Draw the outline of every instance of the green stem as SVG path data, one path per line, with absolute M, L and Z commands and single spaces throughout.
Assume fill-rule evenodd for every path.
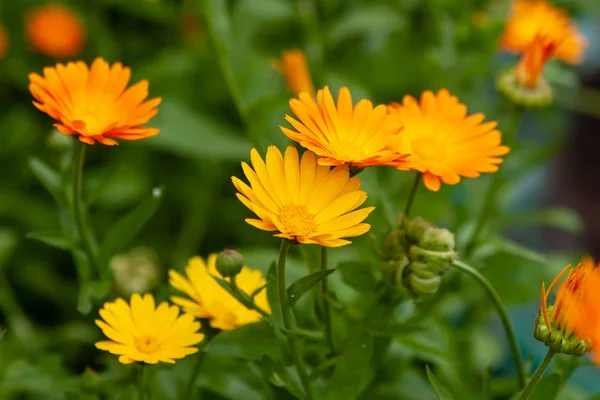
M 194 395 L 194 385 L 202 369 L 206 356 L 206 347 L 217 333 L 219 332 L 219 330 L 211 327 L 209 319 L 201 319 L 201 332 L 205 335 L 202 342 L 202 346 L 197 357 L 196 363 L 193 369 L 189 380 L 185 390 L 185 395 L 184 399 L 191 399 L 196 398 L 192 395 Z
M 296 368 L 306 395 L 309 400 L 314 399 L 314 395 L 312 386 L 307 374 L 302 356 L 299 348 L 299 344 L 294 334 L 288 332 L 295 331 L 295 322 L 293 314 L 289 304 L 286 285 L 286 259 L 290 246 L 290 241 L 283 239 L 280 248 L 277 265 L 277 274 L 276 278 L 277 282 L 279 303 L 281 308 L 283 323 L 287 333 L 286 335 L 291 356 Z
M 555 353 L 552 349 L 549 349 L 545 357 L 534 373 L 527 385 L 521 393 L 517 400 L 527 400 L 539 382 L 543 374 L 549 365 Z
M 332 356 L 336 354 L 335 349 L 333 338 L 333 334 L 331 320 L 331 312 L 329 302 L 324 298 L 328 292 L 327 276 L 321 280 L 321 303 L 325 328 L 326 341 L 329 347 Z M 320 270 L 324 272 L 327 268 L 327 248 L 321 245 L 320 250 Z
M 422 175 L 420 172 L 416 171 L 415 174 L 415 178 L 405 206 L 404 213 L 403 215 L 405 218 L 409 216 L 420 184 Z
M 470 257 L 477 244 L 480 235 L 486 223 L 494 211 L 498 192 L 503 182 L 501 171 L 498 171 L 492 175 L 492 181 L 485 195 L 481 211 L 479 215 L 472 235 L 465 248 L 465 257 Z M 510 147 L 512 147 L 516 137 L 517 130 L 523 114 L 523 109 L 519 107 L 514 107 L 511 113 L 511 119 L 509 127 L 504 134 L 504 143 Z
M 453 266 L 472 277 L 485 289 L 492 301 L 500 318 L 509 342 L 512 354 L 514 359 L 518 382 L 521 389 L 525 387 L 526 381 L 526 376 L 523 365 L 521 353 L 517 339 L 506 310 L 500 297 L 488 280 L 478 271 L 469 265 L 459 260 L 454 260 Z
M 73 164 L 74 162 L 73 181 L 72 212 L 77 232 L 77 239 L 80 245 L 86 254 L 89 261 L 96 269 L 99 276 L 105 277 L 108 269 L 99 267 L 97 262 L 96 251 L 97 253 L 96 245 L 92 238 L 91 228 L 86 223 L 87 219 L 85 215 L 82 198 L 83 174 L 83 169 L 85 156 L 86 145 L 77 139 L 74 148 L 74 153 Z M 85 271 L 81 275 L 88 278 L 90 275 L 89 271 Z M 84 262 L 79 264 L 86 265 Z
M 141 363 L 141 366 L 139 376 L 139 393 L 138 399 L 141 400 L 146 400 L 147 398 L 146 394 L 145 381 L 145 373 L 146 367 L 145 363 Z
M 237 285 L 235 276 L 232 276 L 229 283 L 231 288 L 237 295 L 236 299 L 243 305 L 249 309 L 255 310 L 259 313 L 264 317 L 269 317 L 270 315 L 264 310 L 255 303 L 254 299 L 240 289 Z

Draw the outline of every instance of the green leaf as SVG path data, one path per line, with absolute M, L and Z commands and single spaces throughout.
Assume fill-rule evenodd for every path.
M 583 223 L 581 216 L 578 213 L 571 209 L 563 207 L 556 207 L 523 214 L 518 214 L 511 218 L 508 218 L 504 225 L 508 227 L 538 226 L 539 225 L 563 230 L 572 233 L 580 233 L 582 229 Z
M 68 239 L 64 238 L 60 232 L 31 232 L 26 235 L 27 238 L 37 240 L 50 246 L 56 248 L 64 250 L 69 250 L 73 248 L 73 245 Z
M 112 287 L 112 281 L 91 281 L 93 282 L 83 283 L 81 286 L 79 295 L 78 306 L 77 308 L 79 312 L 85 315 L 89 314 L 93 307 L 94 301 L 101 301 L 107 298 Z
M 492 247 L 495 246 L 496 251 L 508 254 L 517 257 L 530 261 L 545 264 L 549 264 L 549 259 L 544 255 L 512 241 L 503 237 L 497 236 L 497 237 L 490 239 Z
M 441 384 L 431 371 L 428 364 L 426 367 L 426 373 L 429 380 L 434 389 L 438 396 L 438 400 L 453 400 L 453 398 L 449 391 Z
M 29 161 L 30 167 L 35 175 L 44 187 L 55 199 L 59 205 L 64 205 L 66 201 L 62 188 L 60 174 L 38 158 L 32 157 Z
M 355 349 L 350 351 L 342 353 L 343 354 L 328 359 L 316 367 L 310 374 L 309 379 L 314 380 L 331 368 L 357 355 L 360 349 Z
M 164 100 L 160 106 L 160 112 L 153 119 L 153 126 L 161 130 L 161 134 L 144 141 L 145 144 L 161 151 L 168 151 L 178 155 L 194 158 L 210 158 L 220 160 L 238 161 L 249 157 L 249 153 L 252 146 L 239 132 L 208 115 L 204 115 L 194 112 L 178 101 L 172 100 Z
M 120 219 L 107 233 L 98 253 L 101 267 L 106 265 L 111 257 L 118 251 L 124 248 L 138 233 L 155 213 L 163 200 L 165 190 L 161 187 L 153 189 L 151 196 L 138 205 L 135 209 Z
M 372 371 L 370 371 L 370 363 L 373 350 L 373 341 L 371 336 L 365 334 L 352 337 L 344 348 L 342 354 L 347 353 L 351 353 L 346 362 L 337 364 L 333 373 L 327 384 L 325 392 L 325 400 L 345 400 L 356 399 L 361 393 L 361 392 L 372 378 Z
M 529 397 L 529 400 L 552 400 L 556 399 L 562 385 L 562 380 L 560 374 L 554 373 L 542 378 L 533 391 Z
M 367 322 L 366 331 L 375 336 L 396 336 L 409 335 L 421 332 L 429 328 L 424 326 L 401 322 L 385 320 L 376 320 Z
M 343 281 L 351 287 L 360 291 L 365 291 L 367 292 L 376 290 L 378 286 L 378 279 L 370 264 L 353 261 L 339 262 L 338 267 L 342 276 Z
M 272 326 L 265 320 L 243 326 L 233 330 L 219 333 L 206 347 L 206 351 L 209 353 L 255 361 L 261 360 L 265 355 L 274 360 L 281 360 L 280 349 L 280 342 L 275 335 Z
M 283 329 L 284 327 L 282 314 L 279 302 L 278 291 L 276 276 L 276 262 L 273 262 L 270 267 L 267 273 L 267 298 L 271 311 L 271 320 L 273 324 L 273 328 L 275 335 L 280 338 L 284 338 Z
M 334 272 L 337 270 L 335 269 L 331 269 L 323 271 L 318 271 L 302 278 L 298 280 L 288 287 L 287 292 L 289 300 L 290 306 L 294 307 L 295 305 L 300 299 L 305 294 L 317 284 L 322 280 L 325 279 Z
M 279 363 L 275 362 L 267 356 L 265 356 L 260 364 L 265 375 L 268 381 L 274 385 L 280 387 L 284 387 L 292 394 L 298 398 L 303 399 L 305 396 L 300 386 L 299 380 L 296 376 L 292 376 L 284 366 Z

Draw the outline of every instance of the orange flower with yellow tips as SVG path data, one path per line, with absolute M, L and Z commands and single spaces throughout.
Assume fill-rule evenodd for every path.
M 36 100 L 32 104 L 58 122 L 53 125 L 61 132 L 68 135 L 77 135 L 80 141 L 89 144 L 97 142 L 107 145 L 117 145 L 114 139 L 133 140 L 144 139 L 158 134 L 160 130 L 142 126 L 152 118 L 158 111 L 156 107 L 161 101 L 160 97 L 145 101 L 148 95 L 148 83 L 145 79 L 127 88 L 131 73 L 130 69 L 117 62 L 111 66 L 104 59 L 96 58 L 90 67 L 81 61 L 58 64 L 54 67 L 46 67 L 43 71 L 43 76 L 33 73 L 29 75 L 30 84 L 29 89 Z
M 28 11 L 25 16 L 26 33 L 27 39 L 32 48 L 40 53 L 53 58 L 60 59 L 70 58 L 82 51 L 85 45 L 86 37 L 86 33 L 83 25 L 79 17 L 73 12 L 64 6 L 57 4 L 49 4 L 34 8 Z
M 360 169 L 365 167 L 386 165 L 400 167 L 405 165 L 406 154 L 399 154 L 397 150 L 402 142 L 401 124 L 388 117 L 385 104 L 374 107 L 371 101 L 362 98 L 354 107 L 349 89 L 345 87 L 340 89 L 336 105 L 328 86 L 318 91 L 316 103 L 308 93 L 301 93 L 298 99 L 289 100 L 291 108 L 298 120 L 286 114 L 286 119 L 297 131 L 281 127 L 284 134 L 304 147 L 316 154 L 320 165 L 333 166 L 346 165 Z
M 3 25 L 0 24 L 0 59 L 4 57 L 7 53 L 9 44 L 8 37 L 7 33 Z
M 457 97 L 451 95 L 445 88 L 436 93 L 425 91 L 418 102 L 413 96 L 404 96 L 402 104 L 393 103 L 388 106 L 388 112 L 403 128 L 403 140 L 398 148 L 399 153 L 410 155 L 406 161 L 409 167 L 423 173 L 423 181 L 428 190 L 439 191 L 442 182 L 451 185 L 458 184 L 462 177 L 478 177 L 481 173 L 498 171 L 498 165 L 504 161 L 500 156 L 509 153 L 509 147 L 501 145 L 501 133 L 496 128 L 497 122 L 483 122 L 485 117 L 481 112 L 467 116 L 467 107 L 458 101 Z
M 370 230 L 370 225 L 362 222 L 373 211 L 375 207 L 358 208 L 367 200 L 367 194 L 360 190 L 361 182 L 358 177 L 350 177 L 348 167 L 342 166 L 333 169 L 318 164 L 315 155 L 309 151 L 305 151 L 300 160 L 297 149 L 292 146 L 287 147 L 284 157 L 276 146 L 269 146 L 265 162 L 254 148 L 251 152 L 252 167 L 242 162 L 243 169 L 250 186 L 234 176 L 232 181 L 239 192 L 236 197 L 259 218 L 258 219 L 246 218 L 247 223 L 261 230 L 278 232 L 275 236 L 292 240 L 305 244 L 317 244 L 327 247 L 338 247 L 351 243 L 344 238 L 360 236 Z
M 283 51 L 281 55 L 281 60 L 273 60 L 272 65 L 276 71 L 282 74 L 286 81 L 288 87 L 291 92 L 297 95 L 303 92 L 306 92 L 313 97 L 315 91 L 307 61 L 303 51 L 298 49 Z
M 504 33 L 500 40 L 501 49 L 518 53 L 525 53 L 531 50 L 531 46 L 539 37 L 543 38 L 543 43 L 551 43 L 553 47 L 552 57 L 560 59 L 571 64 L 581 63 L 586 46 L 586 40 L 571 21 L 567 13 L 542 0 L 515 0 L 512 5 L 511 13 L 505 27 Z

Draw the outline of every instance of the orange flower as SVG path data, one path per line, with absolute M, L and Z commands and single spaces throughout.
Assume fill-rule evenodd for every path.
M 439 191 L 442 181 L 446 184 L 453 185 L 458 183 L 462 177 L 477 177 L 483 172 L 495 172 L 503 161 L 499 156 L 509 153 L 509 147 L 501 145 L 501 133 L 496 128 L 497 122 L 482 123 L 485 117 L 481 112 L 467 116 L 467 107 L 458 101 L 457 97 L 451 95 L 445 88 L 436 93 L 425 91 L 421 96 L 420 103 L 411 96 L 404 96 L 402 104 L 393 103 L 388 106 L 388 113 L 403 126 L 403 141 L 398 151 L 403 154 L 410 154 L 407 160 L 408 166 L 423 173 L 423 180 L 426 187 L 433 191 Z
M 511 14 L 506 24 L 504 33 L 500 40 L 500 46 L 505 50 L 520 53 L 527 53 L 538 36 L 541 36 L 546 44 L 551 44 L 553 50 L 551 57 L 560 59 L 571 64 L 577 64 L 581 62 L 587 45 L 585 39 L 579 32 L 576 27 L 571 21 L 567 13 L 541 0 L 517 0 L 513 2 Z
M 350 92 L 345 86 L 339 92 L 336 106 L 328 86 L 317 92 L 318 105 L 307 92 L 299 94 L 299 99 L 290 99 L 290 107 L 299 120 L 286 115 L 286 119 L 298 132 L 282 127 L 283 134 L 319 156 L 318 163 L 322 165 L 331 166 L 348 165 L 359 169 L 364 167 L 386 165 L 400 167 L 405 164 L 406 155 L 396 152 L 402 140 L 401 133 L 401 125 L 388 117 L 385 105 L 373 106 L 370 100 L 361 99 L 354 108 Z
M 516 80 L 518 84 L 530 88 L 536 88 L 543 69 L 546 62 L 551 58 L 556 46 L 554 42 L 548 41 L 545 37 L 538 35 L 526 51 L 516 67 Z
M 6 55 L 9 46 L 8 35 L 3 25 L 0 25 L 0 59 L 4 57 Z
M 96 58 L 90 68 L 82 61 L 72 62 L 44 68 L 44 77 L 34 73 L 29 75 L 29 90 L 36 99 L 33 103 L 38 109 L 58 121 L 54 126 L 62 133 L 70 135 L 79 135 L 79 140 L 88 144 L 99 142 L 106 145 L 117 145 L 116 141 L 112 139 L 134 140 L 147 138 L 158 134 L 160 130 L 141 126 L 150 120 L 158 111 L 155 107 L 162 101 L 159 97 L 144 101 L 148 95 L 148 82 L 143 80 L 128 88 L 131 71 L 120 63 L 116 63 L 111 66 L 103 59 Z
M 34 49 L 40 53 L 52 58 L 61 59 L 70 58 L 82 51 L 85 45 L 85 40 L 86 33 L 83 25 L 79 17 L 69 9 L 57 4 L 48 4 L 48 5 L 37 7 L 27 12 L 25 16 L 26 32 L 27 40 Z
M 272 62 L 273 67 L 284 76 L 290 91 L 297 95 L 303 92 L 306 92 L 313 97 L 315 91 L 305 55 L 302 51 L 303 50 L 295 49 L 294 50 L 282 51 L 281 60 L 276 60 Z

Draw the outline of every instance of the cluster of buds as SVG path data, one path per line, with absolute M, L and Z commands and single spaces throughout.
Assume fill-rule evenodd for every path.
M 441 277 L 450 267 L 453 261 L 457 258 L 457 254 L 454 250 L 454 235 L 446 229 L 441 229 L 420 217 L 410 220 L 403 218 L 398 229 L 392 231 L 386 236 L 384 246 L 384 262 L 382 266 L 382 274 L 385 281 L 391 284 L 399 290 L 408 294 L 415 300 L 422 300 L 435 294 L 439 288 L 441 281 Z

